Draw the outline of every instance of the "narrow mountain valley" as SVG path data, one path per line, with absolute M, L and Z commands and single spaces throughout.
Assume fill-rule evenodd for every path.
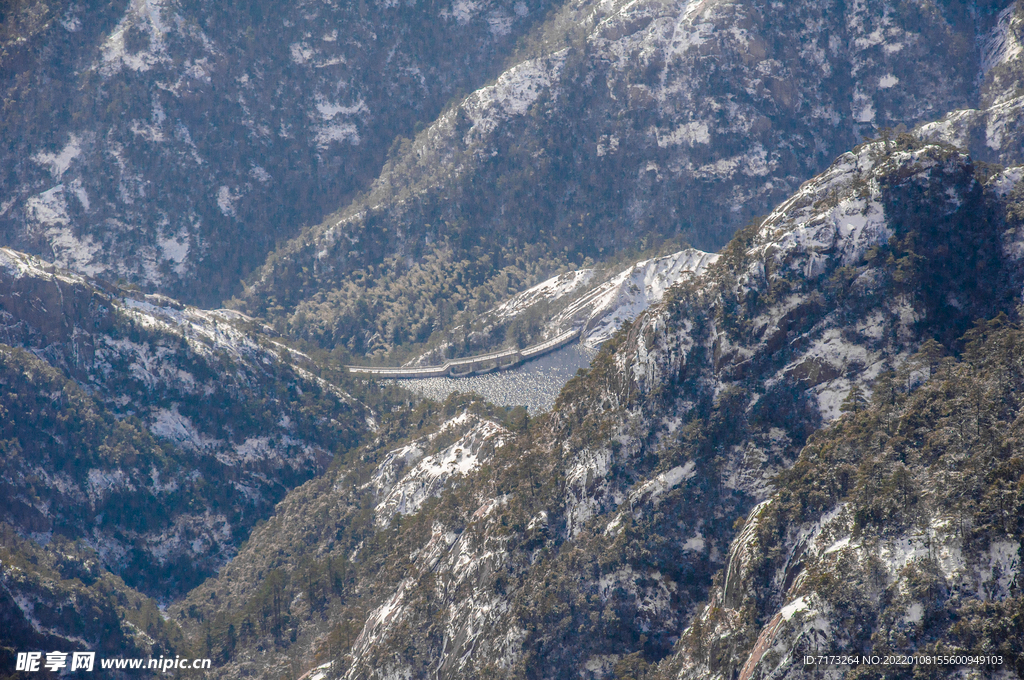
M 984 33 L 996 20 L 991 8 L 934 3 L 893 8 L 883 3 L 787 3 L 659 2 L 568 2 L 543 28 L 544 42 L 492 84 L 453 104 L 429 127 L 398 149 L 363 197 L 277 250 L 247 284 L 238 309 L 280 320 L 292 333 L 321 345 L 371 355 L 401 344 L 426 342 L 454 316 L 467 322 L 520 285 L 535 281 L 539 268 L 570 267 L 643 243 L 652 245 L 675 239 L 705 250 L 717 250 L 752 217 L 765 214 L 838 156 L 881 128 L 911 127 L 979 102 L 978 74 L 1013 53 L 1013 42 L 1000 53 Z
M 23 652 L 94 651 L 101 657 L 210 658 L 212 671 L 175 670 L 172 676 L 325 680 L 443 678 L 683 679 L 1024 677 L 1024 476 L 1019 438 L 1024 342 L 1024 7 L 1017 2 L 766 2 L 711 0 L 311 3 L 205 7 L 186 0 L 72 3 L 26 0 L 0 10 L 0 231 L 0 679 L 39 676 L 16 665 Z M 493 403 L 454 384 L 431 400 L 411 384 L 347 372 L 345 365 L 417 367 L 549 341 L 571 332 L 594 357 L 542 409 Z M 821 665 L 831 655 L 915 657 L 913 663 Z M 158 677 L 147 667 L 104 677 Z

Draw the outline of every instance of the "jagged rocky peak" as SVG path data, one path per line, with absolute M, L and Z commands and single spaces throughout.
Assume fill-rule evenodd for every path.
M 905 134 L 897 139 L 872 142 L 839 157 L 828 170 L 808 182 L 766 218 L 741 232 L 706 274 L 681 287 L 686 293 L 633 327 L 634 348 L 621 356 L 642 390 L 651 389 L 685 367 L 690 350 L 678 351 L 698 344 L 697 321 L 685 315 L 700 304 L 700 317 L 710 317 L 699 337 L 714 358 L 714 372 L 727 381 L 740 381 L 768 355 L 784 359 L 774 379 L 795 378 L 807 386 L 824 418 L 834 418 L 852 380 L 871 380 L 884 365 L 897 362 L 921 340 L 921 328 L 927 327 L 949 339 L 961 332 L 981 300 L 996 293 L 1006 299 L 1013 274 L 1013 247 L 993 222 L 1006 222 L 1005 196 L 1019 172 L 1009 170 L 985 184 L 967 155 L 947 145 L 922 143 Z M 904 269 L 887 274 L 890 258 Z M 928 291 L 913 285 L 927 282 Z

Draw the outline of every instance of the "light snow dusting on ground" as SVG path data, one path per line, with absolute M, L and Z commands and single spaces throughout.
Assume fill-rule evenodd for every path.
M 147 71 L 158 63 L 169 59 L 164 42 L 164 38 L 168 30 L 163 18 L 164 6 L 163 0 L 132 0 L 123 18 L 101 47 L 101 59 L 100 72 L 105 76 L 110 76 L 124 68 L 136 71 Z M 125 43 L 126 33 L 133 28 L 146 34 L 149 41 L 148 49 L 133 51 L 127 50 Z
M 986 39 L 982 51 L 981 71 L 983 75 L 997 66 L 1017 58 L 1024 52 L 1024 47 L 1018 38 L 1021 28 L 1022 19 L 1017 12 L 1018 6 L 1016 1 L 1000 12 L 996 26 Z
M 572 303 L 553 320 L 556 327 L 569 327 L 580 323 L 583 328 L 583 337 L 586 344 L 595 347 L 606 341 L 624 324 L 632 321 L 643 311 L 660 301 L 669 287 L 688 278 L 699 276 L 718 259 L 719 255 L 688 249 L 674 254 L 637 263 L 597 288 Z
M 82 154 L 81 141 L 82 141 L 78 135 L 72 133 L 69 137 L 69 140 L 65 147 L 56 153 L 39 152 L 32 157 L 39 164 L 49 166 L 52 176 L 55 180 L 59 180 L 64 173 L 70 166 L 72 161 Z
M 566 49 L 555 54 L 541 59 L 525 61 L 511 68 L 500 76 L 495 84 L 481 89 L 470 95 L 462 106 L 474 123 L 469 135 L 480 137 L 490 134 L 507 118 L 525 114 L 541 93 L 549 87 L 561 71 L 567 54 Z
M 573 293 L 588 283 L 594 277 L 594 272 L 591 268 L 568 272 L 546 280 L 539 284 L 517 294 L 497 308 L 492 312 L 497 319 L 503 320 L 512 318 L 538 302 L 553 302 Z
M 447 422 L 435 434 L 391 451 L 373 474 L 368 486 L 372 487 L 378 500 L 375 510 L 375 524 L 379 527 L 386 527 L 395 515 L 415 513 L 426 500 L 440 494 L 451 478 L 473 472 L 494 447 L 501 446 L 508 432 L 495 422 L 464 414 Z M 429 455 L 425 455 L 435 440 L 454 429 L 461 429 L 470 425 L 454 442 Z

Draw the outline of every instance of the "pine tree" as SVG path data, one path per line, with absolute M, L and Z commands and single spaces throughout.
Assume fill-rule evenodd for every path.
M 868 402 L 861 388 L 858 384 L 854 383 L 840 407 L 840 411 L 844 413 L 857 413 L 867 406 Z

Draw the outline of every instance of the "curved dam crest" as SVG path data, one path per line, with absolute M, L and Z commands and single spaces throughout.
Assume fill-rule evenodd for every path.
M 443 377 L 452 378 L 460 378 L 513 369 L 527 362 L 557 350 L 577 340 L 583 332 L 583 328 L 577 328 L 562 333 L 547 341 L 521 349 L 512 349 L 499 352 L 450 360 L 441 366 L 427 367 L 392 367 L 344 366 L 349 373 L 385 379 L 418 379 Z

